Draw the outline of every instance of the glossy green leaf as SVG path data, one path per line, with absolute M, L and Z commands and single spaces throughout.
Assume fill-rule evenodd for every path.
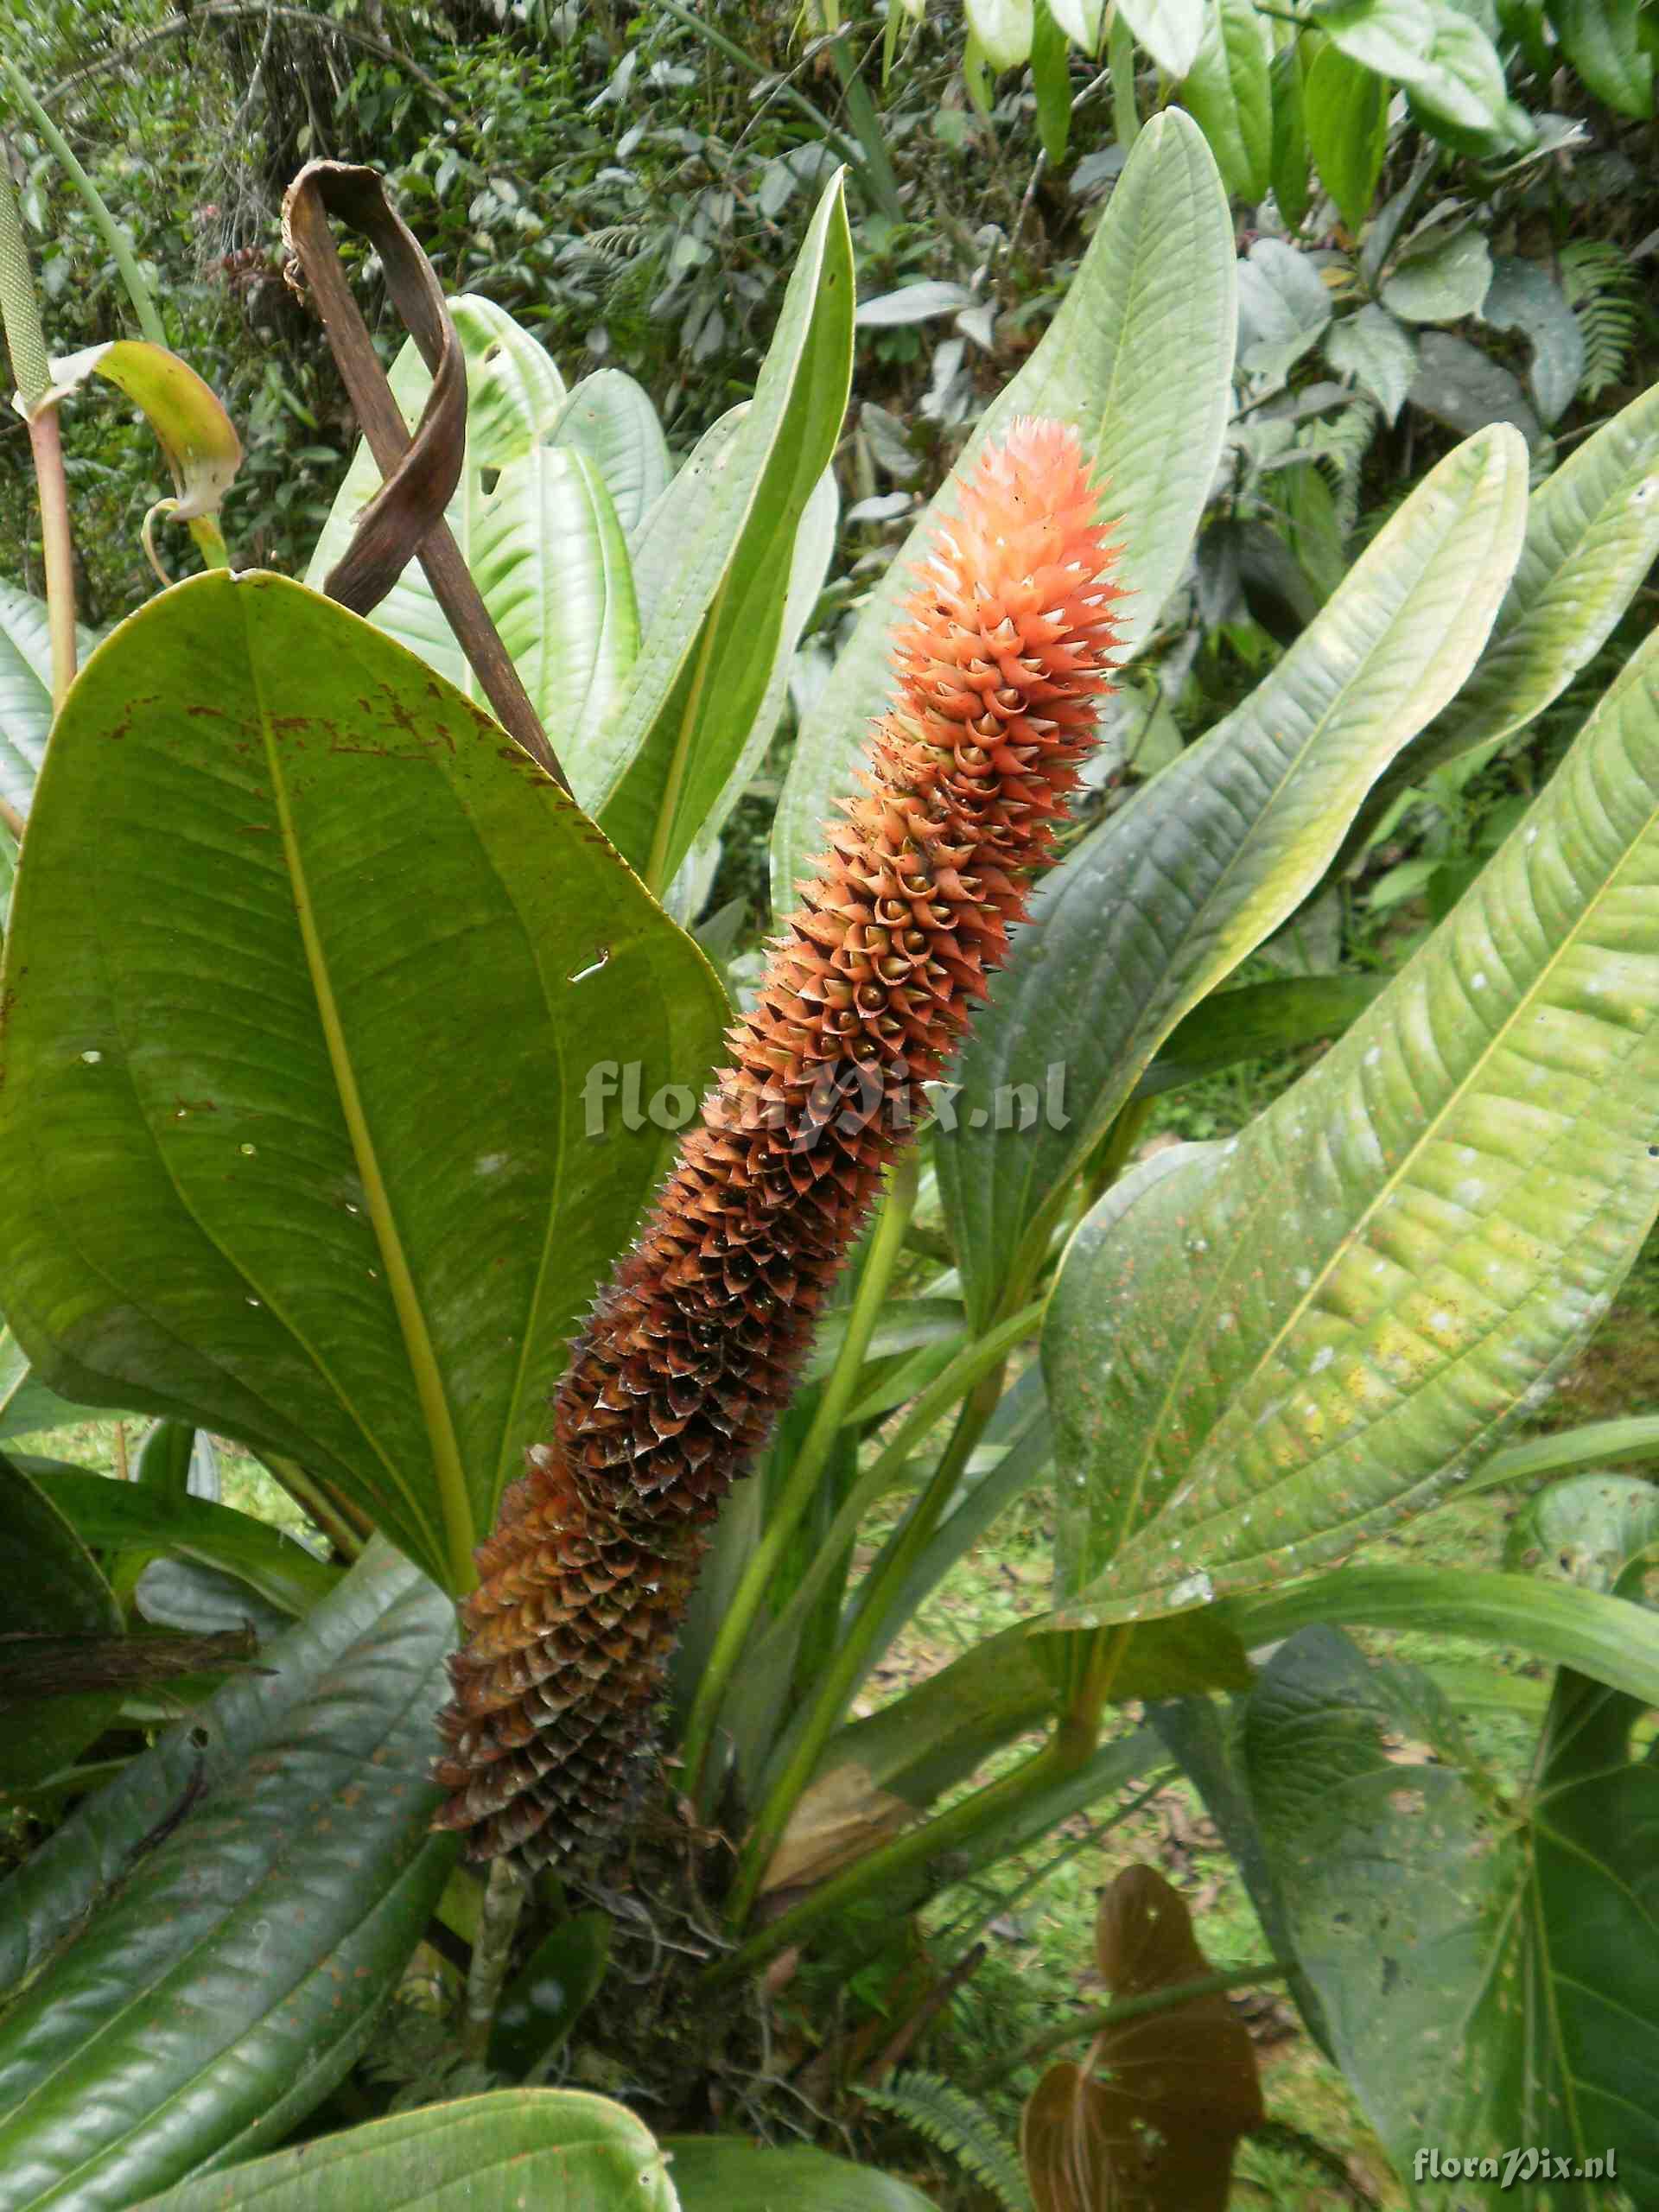
M 1659 2126 L 1649 2088 L 1659 2063 L 1659 1904 L 1652 1840 L 1659 1831 L 1659 1768 L 1629 1763 L 1630 1707 L 1580 1682 L 1558 1685 L 1537 1770 L 1518 1804 L 1510 1805 L 1471 1757 L 1450 1711 L 1412 1670 L 1370 1666 L 1333 1630 L 1313 1630 L 1277 1654 L 1246 1706 L 1243 1738 L 1251 1796 L 1287 1901 L 1296 1948 L 1324 2002 L 1338 2057 L 1420 2202 L 1432 2206 L 1514 2204 L 1589 2211 L 1612 2201 L 1606 2158 L 1613 2152 L 1619 2192 L 1642 2203 L 1659 2187 Z M 1482 2186 L 1431 2174 L 1420 2162 L 1428 2150 L 1491 2162 Z M 1540 2170 L 1540 2145 L 1571 2168 L 1598 2158 L 1602 2182 L 1560 2188 L 1553 2160 Z M 1401 1738 L 1424 1743 L 1434 1763 L 1400 1763 Z
M 9 1698 L 6 1688 L 6 1637 L 20 1636 L 110 1636 L 119 1632 L 123 1620 L 108 1585 L 69 1522 L 39 1484 L 5 1458 L 0 1458 L 0 1789 L 25 1789 L 72 1762 L 113 1721 L 121 1704 L 119 1691 L 94 1691 L 39 1701 Z
M 715 1052 L 724 1000 L 696 949 L 660 914 L 585 817 L 482 715 L 378 631 L 280 577 L 200 576 L 149 603 L 88 664 L 59 721 L 20 875 L 8 946 L 9 1077 L 0 1108 L 0 1305 L 48 1382 L 77 1400 L 103 1399 L 205 1424 L 334 1483 L 435 1573 L 467 1586 L 472 1548 L 541 1425 L 567 1338 L 660 1173 L 668 1134 L 623 1127 L 603 1072 L 639 1060 L 645 1096 L 669 1080 L 700 1086 Z M 105 896 L 84 897 L 86 852 L 98 851 Z
M 561 2046 L 603 1983 L 609 1959 L 613 1922 L 607 1913 L 596 1910 L 576 1914 L 559 1924 L 538 1944 L 526 1964 L 503 1992 L 493 2024 L 488 2050 L 489 2064 L 499 2071 L 521 2077 Z
M 1065 35 L 1044 0 L 1035 0 L 1030 61 L 1040 143 L 1052 168 L 1064 163 L 1070 134 L 1071 95 Z
M 664 2145 L 671 2153 L 671 2172 L 683 2212 L 775 2212 L 784 2205 L 791 2212 L 934 2212 L 930 2200 L 905 2181 L 812 2148 L 778 2149 L 728 2138 L 672 2137 Z
M 1202 129 L 1230 195 L 1251 206 L 1265 198 L 1271 184 L 1272 111 L 1269 67 L 1271 56 L 1268 26 L 1248 0 L 1215 0 L 1206 8 L 1204 33 L 1192 65 L 1179 88 L 1179 99 Z
M 27 1356 L 10 1329 L 0 1324 L 0 1440 L 9 1440 L 108 1416 L 106 1408 L 73 1404 L 57 1395 L 31 1370 Z
M 426 1777 L 454 1621 L 448 1601 L 387 1548 L 377 1546 L 330 1599 L 270 1655 L 273 1673 L 240 1677 L 68 1819 L 0 1890 L 0 1985 L 16 1993 L 0 2024 L 0 2207 L 118 2212 L 189 2176 L 253 2154 L 285 2136 L 329 2091 L 357 2056 L 416 1942 L 454 1859 L 454 1846 L 426 1834 L 439 1793 Z
M 34 1477 L 40 1488 L 73 1527 L 81 1541 L 94 1550 L 175 1556 L 235 1575 L 290 1616 L 300 1617 L 332 1591 L 341 1579 L 339 1570 L 317 1558 L 294 1537 L 233 1508 L 181 1491 L 173 1494 L 143 1481 L 119 1482 L 96 1473 L 41 1466 Z
M 1322 181 L 1350 232 L 1357 234 L 1369 213 L 1387 146 L 1389 87 L 1384 79 L 1331 43 L 1321 48 L 1308 73 L 1304 106 L 1308 147 Z
M 800 729 L 774 830 L 771 874 L 775 904 L 785 912 L 818 845 L 834 801 L 850 791 L 870 722 L 892 702 L 891 626 L 912 569 L 984 443 L 1021 414 L 1044 415 L 1075 424 L 1106 488 L 1104 505 L 1123 521 L 1118 576 L 1131 593 L 1121 613 L 1126 653 L 1146 642 L 1184 569 L 1213 475 L 1227 420 L 1236 312 L 1234 232 L 1211 156 L 1192 120 L 1173 111 L 1157 117 L 1141 132 L 1060 310 L 1030 360 L 982 416 L 951 477 L 872 593 L 850 642 Z
M 619 2104 L 585 2091 L 538 2088 L 500 2090 L 395 2114 L 169 2190 L 133 2212 L 231 2212 L 247 2205 L 264 2212 L 680 2212 L 661 2150 L 645 2126 Z
M 659 894 L 672 879 L 743 749 L 772 675 L 783 611 L 777 582 L 787 568 L 799 522 L 839 436 L 850 378 L 855 283 L 842 177 L 828 187 L 799 254 L 753 401 L 713 465 L 705 527 L 677 545 L 672 574 L 651 617 L 628 691 L 594 753 L 593 810 L 619 849 Z
M 1306 129 L 1305 73 L 1300 41 L 1296 39 L 1275 54 L 1269 71 L 1273 124 L 1270 168 L 1273 196 L 1286 228 L 1293 235 L 1299 230 L 1311 204 L 1311 156 Z
M 964 0 L 964 12 L 969 27 L 990 67 L 999 71 L 1023 65 L 1031 51 L 1033 31 L 1033 0 Z
M 704 813 L 696 838 L 664 903 L 674 918 L 690 922 L 694 914 L 680 898 L 684 880 L 717 853 L 717 842 L 734 809 L 753 785 L 765 761 L 790 695 L 790 680 L 802 638 L 821 594 L 836 549 L 840 502 L 833 470 L 828 468 L 810 493 L 797 531 L 770 673 L 750 730 L 720 792 Z
M 620 370 L 604 369 L 586 378 L 570 392 L 555 418 L 549 437 L 554 446 L 575 448 L 600 471 L 626 540 L 632 544 L 650 510 L 669 484 L 672 470 L 660 423 L 648 395 L 633 378 Z
M 1205 10 L 1202 0 L 1120 0 L 1121 11 L 1139 44 L 1166 74 L 1176 80 L 1185 77 L 1192 66 L 1203 38 Z
M 220 1489 L 217 1455 L 210 1435 L 186 1422 L 162 1421 L 155 1424 L 141 1446 L 132 1469 L 132 1480 L 168 1500 L 188 1496 L 201 1497 L 213 1503 L 219 1501 Z
M 1520 540 L 1526 491 L 1525 453 L 1510 433 L 1494 430 L 1446 457 L 1374 541 L 1344 585 L 1245 702 L 1076 849 L 1035 894 L 1033 926 L 1023 932 L 957 1065 L 957 1130 L 936 1141 L 940 1180 L 973 1315 L 982 1317 L 1033 1278 L 1072 1176 L 1097 1146 L 1173 1025 L 1295 910 L 1326 868 L 1360 800 L 1382 766 L 1456 689 L 1478 656 Z M 1030 1128 L 995 1109 L 1025 1086 L 1045 1105 Z
M 1054 1301 L 1045 1351 L 1058 1430 L 1071 1617 L 1110 1619 L 1254 1586 L 1330 1559 L 1448 1492 L 1548 1390 L 1610 1300 L 1659 1208 L 1659 1036 L 1650 979 L 1659 971 L 1659 841 L 1650 797 L 1659 770 L 1659 639 L 1630 662 L 1538 802 L 1427 945 L 1317 1067 L 1233 1141 L 1169 1155 L 1111 1195 L 1075 1241 Z
M 1533 134 L 1529 118 L 1508 99 L 1501 62 L 1486 33 L 1448 0 L 1339 0 L 1318 12 L 1318 27 L 1344 54 L 1408 92 L 1414 105 L 1432 124 L 1443 125 L 1479 144 L 1519 149 L 1529 143 Z
M 1541 1477 L 1609 1463 L 1645 1462 L 1659 1457 L 1659 1416 L 1648 1415 L 1605 1421 L 1532 1438 L 1499 1450 L 1486 1461 L 1471 1486 L 1484 1489 L 1529 1484 Z
M 1645 120 L 1654 114 L 1654 60 L 1642 40 L 1637 8 L 1625 0 L 1546 0 L 1546 11 L 1566 54 L 1586 87 L 1599 99 L 1622 114 Z

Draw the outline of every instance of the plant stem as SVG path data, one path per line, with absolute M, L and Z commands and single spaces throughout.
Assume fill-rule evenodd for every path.
M 743 1848 L 741 1866 L 729 1909 L 741 1926 L 752 1907 L 772 1853 L 865 1671 L 867 1656 L 884 1625 L 892 1594 L 901 1585 L 931 1535 L 1001 1394 L 1001 1363 L 978 1383 L 962 1411 L 951 1439 L 880 1572 L 868 1576 L 857 1592 L 852 1619 L 846 1624 L 787 1762 L 770 1789 Z
M 360 1529 L 348 1516 L 346 1503 L 289 1459 L 272 1454 L 261 1454 L 263 1465 L 326 1535 L 332 1545 L 348 1561 L 354 1561 L 361 1555 L 372 1525 L 365 1522 Z
M 1107 45 L 1115 134 L 1126 158 L 1138 137 L 1141 125 L 1135 105 L 1134 86 L 1134 33 L 1120 9 L 1116 9 Z
M 513 1938 L 530 1887 L 529 1879 L 509 1858 L 500 1857 L 493 1861 L 480 1911 L 458 2040 L 464 2055 L 480 2062 L 486 2059 L 499 2001 L 506 1978 Z
M 713 1989 L 753 1970 L 877 1886 L 919 1868 L 1059 1778 L 1071 1763 L 1052 1740 L 1014 1770 L 959 1802 L 937 1818 L 909 1830 L 836 1876 L 709 1969 L 701 1980 L 703 1989 Z
M 765 1597 L 773 1588 L 783 1556 L 813 1498 L 844 1415 L 853 1402 L 866 1354 L 881 1310 L 916 1198 L 919 1172 L 919 1156 L 912 1147 L 894 1162 L 836 1363 L 823 1388 L 818 1408 L 759 1544 L 747 1563 L 714 1644 L 688 1717 L 683 1748 L 684 1786 L 696 1802 L 703 1802 L 709 1751 L 727 1690 Z
M 164 328 L 128 235 L 117 221 L 56 124 L 47 112 L 16 66 L 0 55 L 0 72 L 16 99 L 27 112 L 80 194 L 118 267 L 144 339 L 162 349 L 168 348 Z
M 1175 2008 L 1199 1998 L 1240 1987 L 1290 1980 L 1295 1968 L 1270 1961 L 1236 1968 L 1219 1971 L 1122 1999 L 1090 2013 L 1082 2015 L 1036 2038 L 1012 2059 L 1003 2062 L 982 2079 L 982 2086 L 995 2083 L 1068 2044 L 1087 2039 L 1128 2022 Z
M 41 512 L 53 675 L 54 710 L 60 707 L 75 676 L 77 652 L 74 569 L 67 480 L 64 468 L 58 409 L 52 404 L 29 417 L 29 433 L 36 475 Z

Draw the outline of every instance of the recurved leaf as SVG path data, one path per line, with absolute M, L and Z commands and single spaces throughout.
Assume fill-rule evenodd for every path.
M 663 2152 L 647 2129 L 619 2103 L 574 2089 L 505 2089 L 396 2114 L 175 2188 L 135 2209 L 135 2212 L 234 2212 L 238 2206 L 257 2206 L 260 2212 L 369 2212 L 369 2208 L 396 2206 L 400 2212 L 445 2212 L 463 2202 L 469 2212 L 680 2212 Z
M 645 1084 L 702 1079 L 715 1052 L 722 995 L 696 949 L 665 919 L 586 819 L 482 715 L 379 632 L 280 577 L 199 577 L 150 603 L 93 658 L 61 714 L 19 880 L 7 950 L 10 1011 L 0 1144 L 5 1194 L 0 1303 L 46 1380 L 75 1400 L 113 1402 L 211 1426 L 335 1483 L 437 1575 L 467 1587 L 472 1549 L 540 1423 L 566 1338 L 659 1173 L 666 1134 L 607 1113 L 603 1071 L 639 1058 Z M 86 853 L 98 852 L 104 896 L 85 898 Z
M 1104 2204 L 1133 2205 L 1138 2212 L 1225 2212 L 1236 2141 L 1264 2116 L 1249 2033 L 1218 1993 L 1135 2018 L 1101 2032 L 1084 2067 L 1063 2063 L 1052 2068 L 1027 2103 L 1022 2120 L 1021 2146 L 1039 2212 L 1090 2212 Z M 1124 1867 L 1102 1897 L 1096 1927 L 1099 1970 L 1113 2000 L 1144 1997 L 1202 1977 L 1212 1970 L 1195 1937 L 1185 1900 L 1150 1866 Z
M 1628 664 L 1548 787 L 1433 938 L 1313 1071 L 1234 1141 L 1169 1155 L 1116 1192 L 1075 1241 L 1053 1302 L 1046 1349 L 1066 1503 L 1068 1620 L 1117 1618 L 1256 1586 L 1332 1558 L 1450 1491 L 1548 1390 L 1616 1290 L 1659 1208 L 1654 1098 L 1659 1081 L 1659 840 L 1650 797 L 1659 773 L 1659 639 Z M 1128 1234 L 1114 1236 L 1115 1219 L 1133 1208 Z
M 1510 433 L 1495 430 L 1447 455 L 1378 537 L 1341 587 L 1254 695 L 1077 847 L 1036 893 L 1033 925 L 1022 933 L 959 1061 L 955 1130 L 937 1140 L 940 1187 L 953 1224 L 971 1313 L 982 1321 L 1004 1292 L 1028 1284 L 1046 1253 L 1058 1205 L 1175 1024 L 1296 908 L 1325 869 L 1367 788 L 1409 735 L 1455 692 L 1479 653 L 1521 537 L 1526 483 L 1524 452 Z M 1024 1129 L 996 1101 L 1018 1100 L 1025 1085 L 1043 1108 Z
M 71 1816 L 0 1890 L 0 1984 L 15 1993 L 0 2025 L 0 2202 L 5 2212 L 73 2202 L 82 2212 L 123 2212 L 151 2193 L 282 2140 L 347 2070 L 414 1948 L 454 1858 L 425 1832 L 438 1795 L 428 1779 L 432 1722 L 454 1627 L 451 1605 L 408 1564 L 378 1545 L 325 1605 L 270 1655 L 273 1673 L 240 1677 Z
M 1001 435 L 1014 415 L 1041 414 L 1075 424 L 1102 480 L 1107 509 L 1124 518 L 1118 577 L 1133 593 L 1122 609 L 1128 652 L 1145 642 L 1183 569 L 1215 468 L 1227 419 L 1236 316 L 1233 228 L 1211 156 L 1192 120 L 1173 111 L 1154 118 L 1141 133 L 1060 310 L 1031 359 L 982 417 L 949 480 L 870 596 L 851 641 L 801 728 L 774 830 L 771 862 L 774 904 L 785 912 L 816 852 L 834 800 L 849 791 L 870 721 L 891 704 L 890 631 L 894 611 L 940 512 L 953 512 L 956 491 L 986 439 Z

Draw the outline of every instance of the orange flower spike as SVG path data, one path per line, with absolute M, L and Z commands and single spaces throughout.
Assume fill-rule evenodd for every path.
M 531 1866 L 613 1833 L 637 1784 L 666 1664 L 711 1522 L 733 1479 L 747 1470 L 787 1402 L 821 1306 L 896 1154 L 924 1114 L 924 1090 L 960 1041 L 1026 908 L 1028 878 L 1052 855 L 1055 824 L 1089 747 L 1115 640 L 1108 539 L 1075 432 L 1056 423 L 1024 417 L 984 449 L 961 492 L 959 515 L 940 525 L 897 623 L 895 709 L 876 723 L 860 782 L 773 950 L 755 1007 L 729 1033 L 734 1063 L 721 1075 L 640 1236 L 599 1298 L 553 1401 L 553 1438 L 504 1497 L 496 1529 L 476 1554 L 481 1583 L 463 1610 L 468 1640 L 455 1657 L 438 1778 L 451 1791 L 439 1825 L 467 1830 L 474 1858 L 512 1852 Z

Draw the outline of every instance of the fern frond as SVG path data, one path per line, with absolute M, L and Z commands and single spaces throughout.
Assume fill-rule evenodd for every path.
M 1319 418 L 1306 429 L 1298 442 L 1316 463 L 1322 464 L 1332 492 L 1338 525 L 1345 539 L 1353 531 L 1357 523 L 1363 465 L 1382 418 L 1380 410 L 1370 399 L 1357 394 L 1350 404 L 1333 415 Z
M 956 2160 L 966 2173 L 994 2196 L 1007 2212 L 1031 2212 L 1032 2199 L 1016 2151 L 1001 2136 L 990 2115 L 973 2099 L 952 2083 L 928 2070 L 908 2068 L 895 2086 L 883 2089 L 861 2088 L 858 2094 L 868 2102 L 905 2121 L 925 2139 Z
M 1586 398 L 1594 400 L 1611 385 L 1624 381 L 1630 370 L 1637 335 L 1637 275 L 1623 249 L 1609 240 L 1583 240 L 1563 248 L 1559 257 L 1563 292 L 1579 322 L 1584 343 L 1585 367 L 1579 389 Z

